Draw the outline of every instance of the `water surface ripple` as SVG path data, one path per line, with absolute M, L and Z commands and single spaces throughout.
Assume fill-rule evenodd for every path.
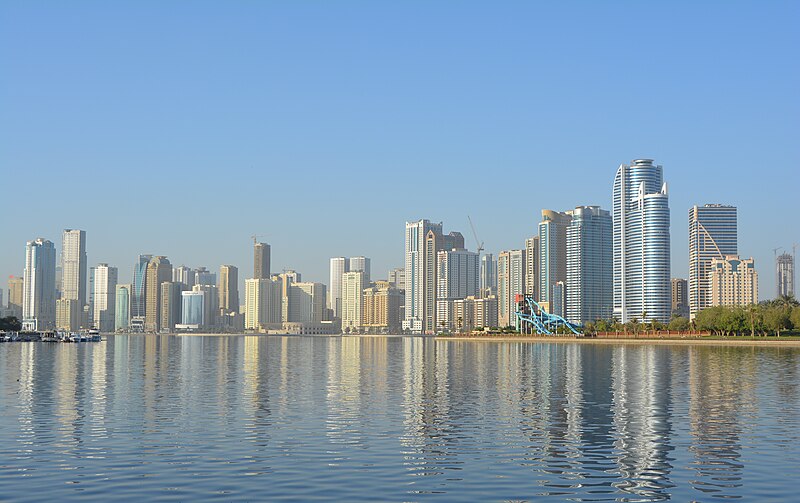
M 399 338 L 225 336 L 221 337 L 114 336 L 95 344 L 6 343 L 0 345 L 0 501 L 205 500 L 466 501 L 633 501 L 797 500 L 792 481 L 800 469 L 800 349 L 756 347 L 554 344 L 522 342 L 446 341 L 423 338 Z

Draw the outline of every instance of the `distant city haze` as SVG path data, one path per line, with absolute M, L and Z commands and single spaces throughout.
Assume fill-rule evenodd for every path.
M 537 234 L 542 208 L 563 211 L 592 204 L 611 211 L 613 178 L 620 164 L 643 158 L 658 160 L 669 186 L 672 277 L 689 277 L 689 208 L 710 204 L 732 205 L 738 209 L 738 254 L 755 258 L 761 299 L 775 297 L 775 257 L 800 240 L 796 201 L 800 177 L 800 66 L 795 63 L 800 45 L 800 3 L 535 4 L 424 3 L 162 3 L 96 4 L 7 2 L 0 5 L 0 63 L 4 73 L 0 86 L 0 178 L 4 190 L 0 234 L 0 288 L 8 295 L 6 277 L 23 275 L 27 242 L 40 237 L 52 241 L 60 258 L 64 228 L 85 230 L 87 263 L 117 267 L 120 284 L 129 284 L 139 254 L 166 256 L 173 266 L 204 267 L 217 274 L 222 263 L 237 266 L 240 295 L 254 272 L 253 239 L 269 244 L 272 273 L 294 268 L 307 281 L 329 283 L 331 257 L 370 257 L 372 280 L 387 279 L 390 269 L 404 266 L 404 223 L 426 219 L 463 234 L 468 250 L 478 248 L 466 216 L 470 215 L 487 253 L 526 248 L 525 240 Z

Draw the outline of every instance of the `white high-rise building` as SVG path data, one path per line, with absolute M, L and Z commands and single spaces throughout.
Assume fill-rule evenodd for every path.
M 342 308 L 341 304 L 342 290 L 342 275 L 349 271 L 349 260 L 345 257 L 335 257 L 330 259 L 330 276 L 327 307 L 333 311 L 333 316 L 337 318 L 341 318 L 341 314 Z
M 437 257 L 437 299 L 461 299 L 471 296 L 477 296 L 479 292 L 479 257 L 477 253 L 462 249 L 454 249 L 447 251 L 439 251 Z
M 365 288 L 371 281 L 371 260 L 366 257 L 361 256 L 357 257 L 349 257 L 349 272 L 360 271 L 365 273 L 364 278 L 365 284 Z
M 287 322 L 294 323 L 320 324 L 323 320 L 324 316 L 326 293 L 326 285 L 314 282 L 298 282 L 290 284 L 288 295 L 288 299 Z
M 426 305 L 426 289 L 431 290 L 427 287 L 436 284 L 433 276 L 427 274 L 428 262 L 435 261 L 435 254 L 426 253 L 426 236 L 431 232 L 442 236 L 442 223 L 434 223 L 424 219 L 416 222 L 406 222 L 405 235 L 405 300 L 404 319 L 402 323 L 402 329 L 418 333 L 423 331 L 428 314 L 431 310 Z M 431 292 L 435 304 L 435 289 Z
M 497 273 L 498 283 L 498 323 L 500 327 L 504 327 L 516 324 L 517 295 L 524 295 L 525 291 L 525 250 L 510 250 L 500 252 L 498 259 L 498 269 Z
M 94 301 L 93 318 L 93 326 L 103 332 L 114 332 L 115 328 L 116 288 L 118 281 L 118 271 L 116 267 L 111 267 L 104 263 L 94 267 L 93 296 Z
M 87 273 L 86 234 L 83 230 L 64 229 L 62 236 L 61 264 L 62 282 L 61 286 L 61 298 L 71 300 L 77 300 L 81 309 L 87 304 Z
M 525 240 L 525 295 L 531 297 L 537 302 L 540 297 L 540 265 L 541 261 L 540 252 L 540 236 L 534 236 Z
M 26 263 L 24 272 L 23 299 L 23 330 L 50 330 L 55 328 L 56 312 L 55 283 L 56 255 L 55 248 L 52 242 L 41 237 L 35 240 L 27 242 L 26 249 Z
M 264 278 L 260 279 L 254 278 L 245 280 L 245 326 L 246 330 L 277 329 L 281 327 L 281 282 Z
M 479 254 L 462 249 L 440 250 L 437 255 L 437 285 L 436 316 L 437 330 L 460 328 L 458 321 L 459 316 L 454 313 L 454 301 L 478 295 L 480 289 Z M 464 313 L 460 313 L 463 322 Z
M 670 239 L 670 215 L 667 186 L 663 179 L 663 166 L 653 164 L 653 159 L 636 159 L 629 165 L 620 165 L 615 177 L 613 188 L 613 210 L 614 316 L 623 323 L 636 319 L 649 321 L 654 319 L 663 323 L 669 322 L 671 314 Z
M 362 326 L 363 320 L 362 312 L 363 302 L 363 292 L 368 284 L 366 280 L 366 272 L 358 270 L 344 273 L 342 277 L 342 298 L 341 300 L 342 312 L 341 318 L 342 322 L 342 330 L 351 329 L 358 329 Z
M 187 288 L 191 289 L 194 285 L 195 273 L 192 269 L 184 265 L 176 267 L 172 269 L 172 281 L 175 282 L 184 284 Z
M 613 310 L 613 260 L 612 256 L 613 224 L 610 212 L 595 206 L 581 206 L 572 211 L 572 219 L 566 231 L 566 281 L 564 285 L 566 298 L 564 310 L 566 314 L 565 318 L 571 323 L 581 325 L 599 320 L 610 320 Z
M 481 297 L 485 297 L 496 294 L 497 290 L 497 264 L 492 254 L 486 253 L 480 259 L 480 282 L 481 280 L 480 291 Z

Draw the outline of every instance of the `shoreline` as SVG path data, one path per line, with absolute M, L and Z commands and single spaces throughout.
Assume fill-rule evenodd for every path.
M 566 343 L 589 344 L 629 344 L 678 345 L 704 345 L 727 346 L 759 346 L 800 347 L 800 340 L 778 340 L 774 338 L 765 340 L 761 338 L 752 339 L 748 338 L 712 339 L 688 338 L 684 339 L 676 338 L 583 338 L 559 337 L 511 336 L 486 336 L 480 337 L 458 336 L 450 336 L 440 337 L 436 336 L 436 340 L 481 341 L 514 342 L 543 343 Z
M 174 334 L 160 334 L 182 337 L 228 337 L 232 336 L 261 337 L 325 337 L 390 338 L 420 338 L 441 341 L 512 342 L 536 343 L 579 344 L 625 344 L 644 345 L 648 344 L 657 345 L 702 345 L 747 347 L 752 346 L 764 347 L 768 346 L 779 347 L 793 347 L 800 348 L 800 339 L 781 340 L 773 337 L 767 339 L 761 338 L 752 339 L 748 337 L 722 339 L 690 338 L 590 338 L 564 337 L 520 336 L 443 336 L 396 334 L 327 334 L 313 335 L 291 334 L 267 334 L 249 333 L 231 334 L 199 333 L 178 333 Z M 102 336 L 138 335 L 156 335 L 154 334 L 112 334 Z

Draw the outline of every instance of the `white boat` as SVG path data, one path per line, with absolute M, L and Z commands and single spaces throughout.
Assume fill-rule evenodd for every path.
M 103 339 L 101 339 L 100 331 L 96 329 L 90 329 L 87 333 L 88 341 L 95 342 L 99 342 Z

